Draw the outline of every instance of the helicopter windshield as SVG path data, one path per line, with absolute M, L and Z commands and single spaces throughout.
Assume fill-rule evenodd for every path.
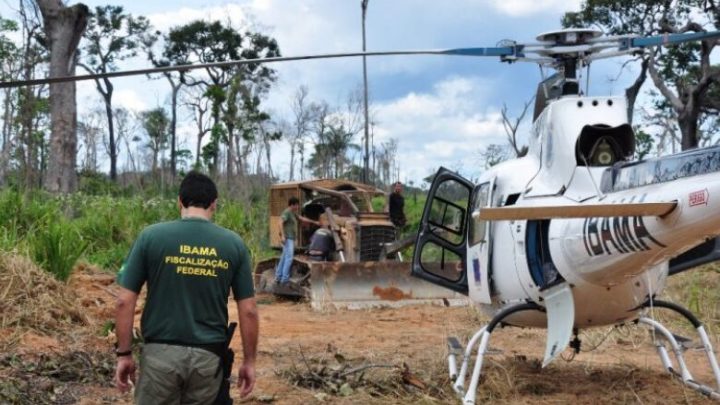
M 654 184 L 666 182 L 682 178 L 720 171 L 720 146 L 692 150 L 673 155 L 625 164 L 618 164 L 605 170 L 602 177 L 601 188 L 604 193 L 619 191 Z

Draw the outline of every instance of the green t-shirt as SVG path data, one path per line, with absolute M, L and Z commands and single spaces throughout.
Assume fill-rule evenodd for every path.
M 291 208 L 286 208 L 281 215 L 283 230 L 286 239 L 296 239 L 297 220 L 295 214 L 289 209 Z
M 249 253 L 241 238 L 235 233 L 206 220 L 198 218 L 189 218 L 152 225 L 143 230 L 134 244 L 118 276 L 118 281 L 121 286 L 138 293 L 147 281 L 147 299 L 141 320 L 141 328 L 144 339 L 148 341 L 194 344 L 209 344 L 223 342 L 228 321 L 227 303 L 231 287 L 236 300 L 252 297 L 254 293 Z

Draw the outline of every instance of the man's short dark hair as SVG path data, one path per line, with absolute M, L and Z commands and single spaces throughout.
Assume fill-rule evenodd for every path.
M 196 171 L 190 171 L 183 179 L 180 186 L 179 197 L 182 206 L 186 208 L 195 207 L 206 209 L 217 199 L 218 195 L 217 189 L 215 183 L 207 176 Z
M 297 205 L 299 204 L 299 199 L 296 197 L 290 197 L 288 201 L 288 206 Z

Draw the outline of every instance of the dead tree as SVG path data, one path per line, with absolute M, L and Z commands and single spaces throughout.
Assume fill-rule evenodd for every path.
M 50 84 L 51 134 L 49 160 L 44 184 L 48 191 L 56 193 L 69 193 L 77 189 L 77 177 L 75 172 L 77 148 L 77 121 L 76 82 Z M 42 15 L 47 47 L 50 53 L 50 62 L 49 77 L 73 76 L 75 72 L 77 47 L 88 22 L 89 8 L 85 5 L 80 3 L 67 8 L 61 0 L 36 0 Z

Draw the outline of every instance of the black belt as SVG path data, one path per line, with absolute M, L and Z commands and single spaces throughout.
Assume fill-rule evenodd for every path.
M 169 345 L 178 346 L 188 347 L 201 349 L 212 353 L 216 355 L 221 358 L 223 358 L 226 350 L 226 343 L 222 342 L 206 344 L 195 344 L 176 341 L 172 340 L 156 339 L 145 339 L 145 343 L 154 344 L 165 344 Z

